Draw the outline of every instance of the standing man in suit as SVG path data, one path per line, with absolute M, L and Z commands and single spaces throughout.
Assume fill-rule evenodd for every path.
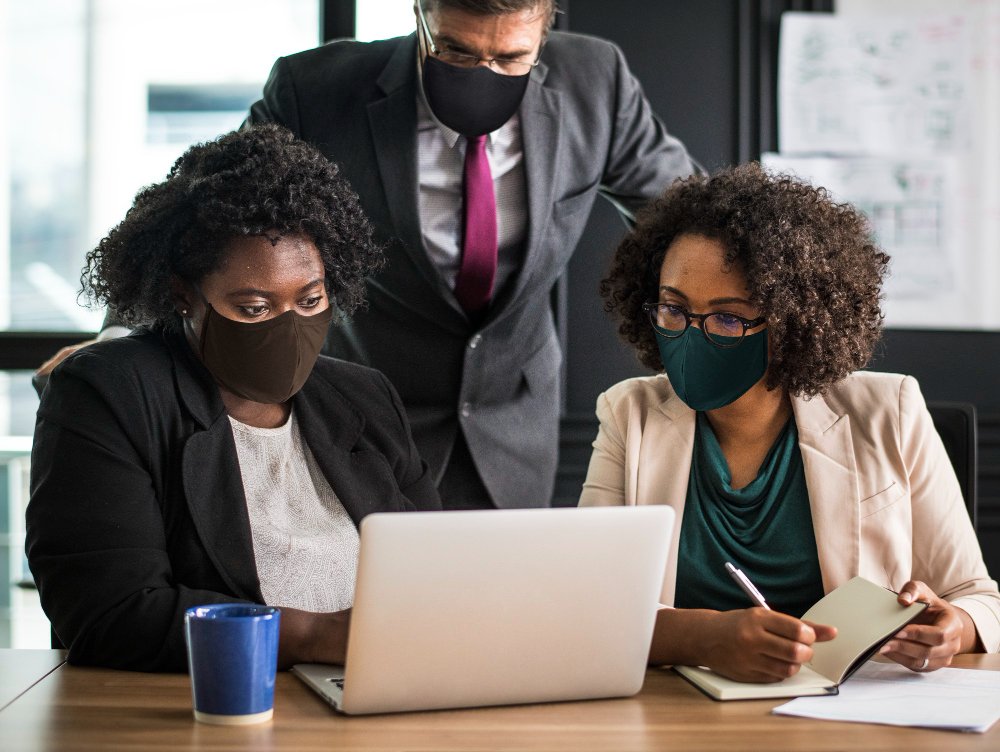
M 560 352 L 549 295 L 579 240 L 596 194 L 606 195 L 626 215 L 695 167 L 682 145 L 665 131 L 615 45 L 594 38 L 554 31 L 555 0 L 417 0 L 414 7 L 416 30 L 411 36 L 369 43 L 343 41 L 278 59 L 248 122 L 276 121 L 315 145 L 342 168 L 387 250 L 388 267 L 368 281 L 369 308 L 330 332 L 328 354 L 379 368 L 401 393 L 419 449 L 433 470 L 446 508 L 548 506 L 554 483 L 558 446 Z

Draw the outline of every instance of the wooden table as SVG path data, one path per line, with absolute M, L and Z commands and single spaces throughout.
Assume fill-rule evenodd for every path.
M 0 712 L 47 675 L 63 664 L 65 660 L 65 651 L 55 650 L 30 650 L 0 649 Z M 0 746 L 2 746 L 2 737 L 0 737 Z
M 714 703 L 671 672 L 651 670 L 641 694 L 628 699 L 350 718 L 336 715 L 315 695 L 290 674 L 279 674 L 274 721 L 253 727 L 217 727 L 198 724 L 192 718 L 189 680 L 186 675 L 156 675 L 63 666 L 45 676 L 0 713 L 0 747 L 7 751 L 142 750 L 208 749 L 236 750 L 510 750 L 714 750 L 732 752 L 751 749 L 824 751 L 843 750 L 1000 750 L 1000 724 L 984 735 L 809 720 L 769 715 L 777 701 Z M 962 657 L 956 665 L 1000 670 L 1000 655 Z

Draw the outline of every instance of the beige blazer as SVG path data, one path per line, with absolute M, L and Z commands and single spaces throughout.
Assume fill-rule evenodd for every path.
M 925 581 L 937 594 L 969 612 L 988 653 L 1000 650 L 1000 598 L 996 582 L 990 579 L 953 470 L 914 378 L 900 375 L 858 372 L 837 383 L 823 396 L 792 400 L 824 587 L 826 593 L 858 574 L 896 591 L 910 578 Z M 597 410 L 600 426 L 579 505 L 667 504 L 675 509 L 677 516 L 661 597 L 663 604 L 673 604 L 679 539 L 693 451 L 695 415 L 674 393 L 665 375 L 625 380 L 598 397 Z

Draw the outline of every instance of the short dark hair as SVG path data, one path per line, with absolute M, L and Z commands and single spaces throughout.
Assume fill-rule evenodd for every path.
M 757 163 L 728 168 L 710 176 L 693 176 L 676 182 L 638 215 L 636 226 L 617 247 L 608 276 L 599 285 L 606 309 L 619 319 L 619 335 L 636 350 L 640 362 L 656 371 L 663 370 L 654 333 L 641 304 L 658 299 L 660 270 L 668 248 L 679 235 L 692 234 L 716 240 L 726 249 L 725 262 L 744 270 L 751 299 L 767 320 L 771 349 L 768 388 L 784 387 L 793 395 L 812 396 L 868 363 L 881 332 L 883 316 L 880 307 L 882 283 L 890 258 L 874 244 L 867 219 L 850 205 L 833 202 L 825 189 L 813 187 L 787 175 L 768 173 Z
M 365 277 L 385 263 L 381 248 L 374 243 L 372 229 L 353 190 L 339 174 L 338 168 L 313 146 L 295 138 L 289 130 L 277 125 L 264 123 L 191 147 L 178 159 L 165 180 L 140 190 L 125 218 L 87 256 L 81 279 L 84 293 L 97 303 L 111 307 L 124 325 L 178 323 L 170 293 L 170 276 L 196 283 L 221 266 L 229 241 L 239 237 L 257 235 L 270 231 L 307 236 L 316 244 L 325 269 L 326 289 L 339 313 L 350 314 L 363 304 Z
M 421 0 L 424 12 L 430 12 L 439 7 L 453 8 L 477 15 L 500 15 L 538 8 L 548 14 L 546 25 L 546 30 L 551 29 L 554 23 L 557 10 L 556 0 Z

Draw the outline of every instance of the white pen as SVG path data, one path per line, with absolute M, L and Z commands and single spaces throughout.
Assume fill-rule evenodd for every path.
M 771 610 L 760 592 L 741 570 L 737 568 L 730 562 L 726 562 L 725 565 L 726 570 L 737 584 L 757 606 L 767 610 Z

